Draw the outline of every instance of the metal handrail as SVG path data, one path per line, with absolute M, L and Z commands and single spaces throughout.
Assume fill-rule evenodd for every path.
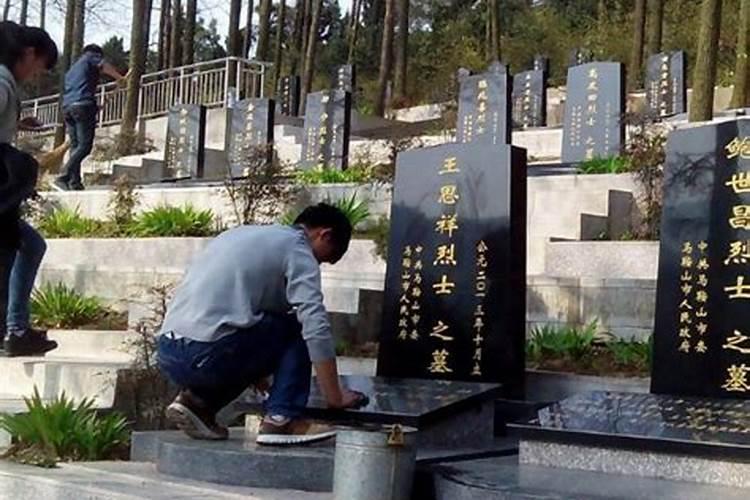
M 151 118 L 167 114 L 170 107 L 176 104 L 200 104 L 209 107 L 220 107 L 225 105 L 231 86 L 246 95 L 263 97 L 267 69 L 272 68 L 272 63 L 251 60 L 238 57 L 227 57 L 219 59 L 166 69 L 142 75 L 138 99 L 138 119 Z M 96 94 L 99 111 L 98 125 L 103 126 L 119 124 L 123 117 L 127 91 L 115 82 L 98 85 Z M 22 101 L 22 116 L 36 116 L 46 127 L 53 127 L 63 121 L 59 113 L 58 102 L 60 93 Z M 233 68 L 234 82 L 228 81 Z

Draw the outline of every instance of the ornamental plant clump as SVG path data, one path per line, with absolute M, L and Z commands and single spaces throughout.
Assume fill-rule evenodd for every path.
M 53 284 L 49 283 L 43 285 L 32 293 L 30 307 L 31 315 L 35 324 L 44 328 L 76 328 L 93 323 L 107 315 L 110 311 L 95 297 L 87 297 L 62 283 Z
M 137 215 L 133 220 L 128 229 L 129 235 L 136 237 L 202 237 L 215 235 L 217 231 L 214 221 L 214 213 L 210 210 L 196 210 L 191 204 L 187 204 L 182 207 L 178 207 L 163 205 Z

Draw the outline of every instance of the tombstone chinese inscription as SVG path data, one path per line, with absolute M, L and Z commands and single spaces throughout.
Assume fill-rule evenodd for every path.
M 664 203 L 657 293 L 652 390 L 659 393 L 730 398 L 750 398 L 750 275 L 748 264 L 750 260 L 750 119 L 679 130 L 672 133 L 668 142 L 664 184 Z
M 265 161 L 271 161 L 273 152 L 273 133 L 275 102 L 269 99 L 261 98 L 254 98 L 236 101 L 233 106 L 227 110 L 227 126 L 225 142 L 225 151 L 227 151 L 230 174 L 235 177 L 244 175 L 249 162 L 260 160 Z
M 476 144 L 472 145 L 451 144 L 399 154 L 393 202 L 383 324 L 380 340 L 378 374 L 383 376 L 502 382 L 509 394 L 522 394 L 524 363 L 525 283 L 526 151 L 507 145 Z
M 324 166 L 329 168 L 346 169 L 348 160 L 349 138 L 351 119 L 351 94 L 342 90 L 335 89 L 331 90 L 308 94 L 306 99 L 305 122 L 302 149 L 301 168 L 310 168 Z
M 300 100 L 300 77 L 296 75 L 282 77 L 281 81 L 280 79 L 278 92 L 280 104 L 280 110 L 282 115 L 295 117 L 299 115 Z
M 567 89 L 567 97 L 565 109 L 562 151 L 562 162 L 567 163 L 574 163 L 598 157 L 603 158 L 618 155 L 624 142 L 625 127 L 621 118 L 624 113 L 624 69 L 622 63 L 604 62 L 596 62 L 572 67 L 568 69 Z
M 568 68 L 589 63 L 594 60 L 593 54 L 590 50 L 586 49 L 576 48 L 571 50 L 569 58 Z
M 649 111 L 654 115 L 661 117 L 666 117 L 687 112 L 686 72 L 685 51 L 673 52 L 656 54 L 648 58 L 646 80 L 646 100 Z
M 511 140 L 511 90 L 512 80 L 505 66 L 496 62 L 491 65 L 486 73 L 475 75 L 470 75 L 466 72 L 459 72 L 459 101 L 457 135 L 457 143 L 510 144 Z
M 170 108 L 168 118 L 165 151 L 165 166 L 167 170 L 173 173 L 174 178 L 203 178 L 203 172 L 205 147 L 206 107 L 188 104 L 180 104 Z
M 519 128 L 542 127 L 546 125 L 546 74 L 542 69 L 536 70 L 526 71 L 514 76 L 513 81 L 513 122 L 514 126 Z
M 356 71 L 354 65 L 345 64 L 336 67 L 333 79 L 333 88 L 343 90 L 353 94 L 356 90 Z
M 545 77 L 549 77 L 550 67 L 550 61 L 548 57 L 540 55 L 534 57 L 532 69 L 536 71 L 544 71 Z

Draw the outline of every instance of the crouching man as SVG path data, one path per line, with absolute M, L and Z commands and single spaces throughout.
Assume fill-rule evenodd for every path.
M 182 390 L 167 410 L 167 417 L 194 439 L 227 439 L 227 429 L 216 423 L 215 414 L 250 386 L 272 374 L 274 379 L 265 406 L 265 414 L 257 438 L 259 444 L 297 444 L 318 441 L 334 436 L 330 430 L 320 429 L 301 418 L 309 396 L 312 363 L 321 392 L 331 408 L 357 407 L 366 399 L 364 395 L 340 387 L 331 331 L 321 289 L 320 263 L 337 263 L 348 249 L 352 229 L 346 215 L 326 203 L 304 209 L 292 226 L 242 226 L 226 231 L 213 240 L 193 262 L 169 306 L 158 342 L 159 367 Z

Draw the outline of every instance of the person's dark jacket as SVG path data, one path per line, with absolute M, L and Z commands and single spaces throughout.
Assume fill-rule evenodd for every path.
M 0 246 L 14 248 L 18 246 L 19 238 L 20 207 L 23 202 L 34 194 L 39 170 L 39 166 L 36 160 L 30 155 L 19 150 L 8 144 L 0 144 Z

